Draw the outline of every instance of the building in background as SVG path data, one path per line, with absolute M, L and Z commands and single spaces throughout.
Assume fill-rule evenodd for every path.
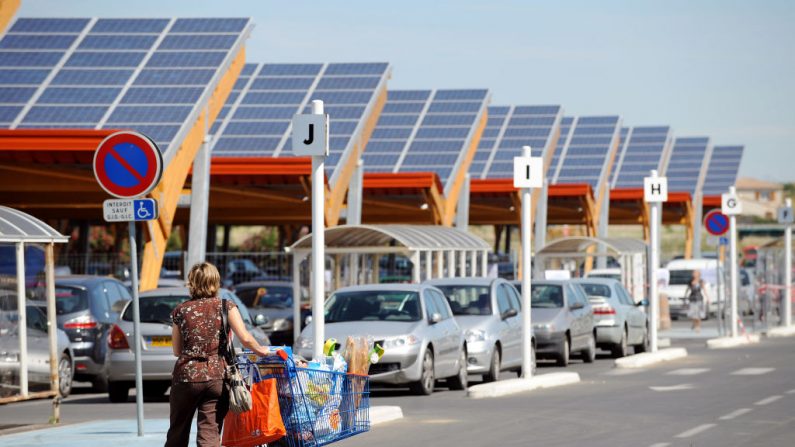
M 737 192 L 742 201 L 743 207 L 743 214 L 750 216 L 755 216 L 767 219 L 775 219 L 777 214 L 777 209 L 784 205 L 784 188 L 783 184 L 745 177 L 738 178 L 736 186 Z

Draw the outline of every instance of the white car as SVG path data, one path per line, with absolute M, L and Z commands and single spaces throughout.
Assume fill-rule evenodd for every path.
M 670 274 L 669 284 L 660 291 L 668 296 L 669 310 L 672 320 L 686 317 L 689 304 L 687 300 L 688 288 L 693 276 L 693 272 L 697 270 L 701 272 L 701 278 L 705 284 L 704 291 L 705 308 L 707 309 L 706 318 L 719 312 L 718 294 L 716 285 L 718 270 L 716 259 L 682 259 L 670 261 L 666 267 Z
M 611 279 L 616 280 L 620 282 L 622 281 L 621 268 L 605 268 L 603 269 L 593 269 L 584 276 L 587 278 L 600 278 Z

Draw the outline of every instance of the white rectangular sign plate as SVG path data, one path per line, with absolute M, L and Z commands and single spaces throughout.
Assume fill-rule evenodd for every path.
M 742 213 L 742 205 L 740 201 L 738 196 L 735 194 L 724 193 L 722 196 L 722 207 L 721 209 L 722 213 L 728 216 L 734 215 L 738 215 Z
M 793 215 L 793 207 L 782 207 L 778 209 L 778 223 L 783 224 L 791 224 L 795 222 L 795 215 Z
M 514 188 L 539 188 L 543 186 L 544 165 L 542 157 L 514 157 Z
M 292 125 L 292 135 L 293 153 L 297 156 L 328 156 L 328 148 L 329 120 L 328 115 L 310 114 L 299 114 L 293 116 Z
M 644 177 L 644 202 L 650 203 L 667 202 L 668 198 L 668 185 L 666 177 Z
M 111 199 L 103 202 L 103 216 L 105 221 L 110 222 L 146 221 L 158 219 L 158 208 L 156 200 L 148 198 L 142 199 Z

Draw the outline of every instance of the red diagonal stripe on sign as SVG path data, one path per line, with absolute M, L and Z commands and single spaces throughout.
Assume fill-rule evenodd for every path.
M 110 149 L 109 154 L 117 161 L 127 170 L 142 184 L 145 180 L 128 162 L 115 151 L 115 149 Z

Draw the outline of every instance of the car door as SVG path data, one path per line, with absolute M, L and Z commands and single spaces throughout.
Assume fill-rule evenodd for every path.
M 522 327 L 522 320 L 521 299 L 516 288 L 508 284 L 504 283 L 500 286 L 506 289 L 512 309 L 516 310 L 516 315 L 507 319 L 511 328 L 511 332 L 509 336 L 510 344 L 513 346 L 514 356 L 507 359 L 503 359 L 503 363 L 506 364 L 506 360 L 508 360 L 507 366 L 511 367 L 521 365 L 522 359 L 522 336 L 523 332 Z
M 640 343 L 643 338 L 643 333 L 645 330 L 645 325 L 646 315 L 636 306 L 626 290 L 620 283 L 615 288 L 618 300 L 625 314 L 628 328 L 629 328 L 628 340 L 629 344 L 633 344 Z
M 510 319 L 503 319 L 502 316 L 511 309 L 510 296 L 507 289 L 500 283 L 496 283 L 493 288 L 493 292 L 496 296 L 497 307 L 496 305 L 499 331 L 498 335 L 502 349 L 502 355 L 501 362 L 503 367 L 506 366 L 506 360 L 515 358 L 517 354 L 515 351 L 516 347 L 513 343 L 513 330 Z
M 445 297 L 441 292 L 434 290 L 429 291 L 438 313 L 442 316 L 442 321 L 436 324 L 441 328 L 443 338 L 441 351 L 439 356 L 443 361 L 445 375 L 453 375 L 457 373 L 457 362 L 460 356 L 459 348 L 460 334 L 460 330 L 452 315 Z
M 582 349 L 586 346 L 587 335 L 587 310 L 585 306 L 587 300 L 583 299 L 580 292 L 579 286 L 568 284 L 567 287 L 569 292 L 568 294 L 567 310 L 570 314 L 570 328 L 572 336 L 572 343 L 571 350 L 574 351 Z M 580 304 L 584 307 L 575 308 Z
M 32 306 L 26 306 L 27 349 L 28 357 L 27 355 L 28 369 L 31 382 L 45 383 L 49 381 L 49 343 L 47 331 L 48 329 L 46 317 L 38 307 Z
M 440 376 L 445 367 L 445 360 L 443 355 L 444 349 L 444 331 L 441 322 L 433 323 L 432 318 L 434 314 L 441 314 L 438 309 L 434 298 L 430 289 L 424 289 L 422 293 L 426 314 L 428 341 L 434 348 L 434 368 L 436 376 Z

